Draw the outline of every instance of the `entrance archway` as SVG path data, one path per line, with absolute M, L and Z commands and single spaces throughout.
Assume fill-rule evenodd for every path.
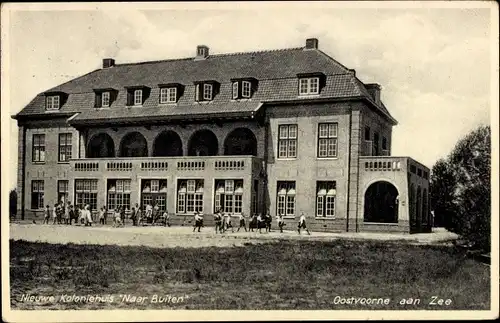
M 399 200 L 397 188 L 391 183 L 384 181 L 378 181 L 369 186 L 365 193 L 364 202 L 364 221 L 367 222 L 390 223 L 398 223 L 398 200 Z
M 246 128 L 237 128 L 230 133 L 226 138 L 224 144 L 224 155 L 250 155 L 255 156 L 257 153 L 257 141 L 253 132 Z
M 145 138 L 141 133 L 137 132 L 131 132 L 124 136 L 121 142 L 120 147 L 120 157 L 147 157 L 148 153 L 147 142 Z
M 105 133 L 100 133 L 93 136 L 89 142 L 87 148 L 87 158 L 110 158 L 115 157 L 115 147 L 113 139 L 109 135 Z
M 217 138 L 213 132 L 205 129 L 206 130 L 200 130 L 195 132 L 191 137 L 189 141 L 188 148 L 188 156 L 214 156 L 218 155 L 218 142 Z
M 160 156 L 164 157 L 169 156 L 182 156 L 183 154 L 182 142 L 179 136 L 176 132 L 172 131 L 164 131 L 157 136 L 154 142 L 153 147 L 153 156 Z

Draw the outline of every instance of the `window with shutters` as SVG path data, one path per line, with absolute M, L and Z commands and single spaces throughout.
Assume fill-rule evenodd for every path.
M 238 79 L 232 80 L 232 98 L 235 99 L 246 99 L 251 98 L 256 87 L 257 81 L 256 79 L 252 78 L 248 78 L 246 79 Z

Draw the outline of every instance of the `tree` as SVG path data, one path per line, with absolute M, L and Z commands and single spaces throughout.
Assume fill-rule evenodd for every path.
M 441 159 L 436 162 L 431 171 L 430 184 L 430 200 L 432 208 L 434 211 L 434 226 L 439 227 L 444 227 L 451 231 L 454 231 L 452 222 L 455 206 L 453 202 L 454 198 L 454 193 L 456 182 L 451 169 L 446 160 Z
M 437 218 L 447 229 L 458 234 L 464 239 L 479 248 L 489 250 L 490 246 L 491 188 L 491 131 L 489 126 L 480 126 L 457 142 L 453 150 L 446 160 L 440 160 L 434 165 L 431 175 L 431 201 Z
M 9 196 L 9 213 L 10 217 L 15 217 L 15 216 L 17 212 L 17 193 L 15 189 L 14 189 L 10 191 Z

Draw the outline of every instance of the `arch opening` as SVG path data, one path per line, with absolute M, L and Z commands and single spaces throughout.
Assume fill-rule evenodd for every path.
M 145 138 L 141 133 L 137 132 L 131 132 L 124 136 L 121 142 L 120 147 L 120 157 L 148 157 L 148 151 L 147 142 Z
M 113 139 L 109 135 L 105 133 L 100 133 L 93 136 L 89 142 L 87 148 L 87 158 L 110 158 L 115 157 L 115 147 Z
M 230 133 L 226 138 L 224 144 L 224 155 L 249 155 L 256 156 L 257 152 L 257 141 L 255 136 L 253 132 L 246 128 L 237 128 Z
M 183 150 L 181 138 L 179 136 L 176 132 L 169 130 L 170 131 L 165 131 L 159 134 L 156 138 L 153 145 L 153 156 L 158 157 L 179 156 L 183 156 Z
M 399 196 L 397 188 L 391 183 L 383 181 L 378 181 L 369 186 L 365 193 L 364 204 L 364 222 L 387 223 L 397 223 L 398 221 Z
M 217 138 L 213 132 L 205 129 L 206 130 L 200 130 L 195 132 L 191 137 L 189 141 L 188 148 L 188 156 L 214 156 L 218 155 L 218 142 Z

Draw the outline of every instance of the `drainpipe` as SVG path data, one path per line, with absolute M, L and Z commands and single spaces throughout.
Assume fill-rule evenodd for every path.
M 348 135 L 349 133 L 348 146 L 348 161 L 347 182 L 347 193 L 346 202 L 347 208 L 346 227 L 346 231 L 349 232 L 349 224 L 350 202 L 350 178 L 351 156 L 351 151 L 352 135 L 351 130 L 352 132 L 352 107 L 349 103 L 349 128 Z M 357 226 L 357 219 L 356 221 L 356 228 Z

